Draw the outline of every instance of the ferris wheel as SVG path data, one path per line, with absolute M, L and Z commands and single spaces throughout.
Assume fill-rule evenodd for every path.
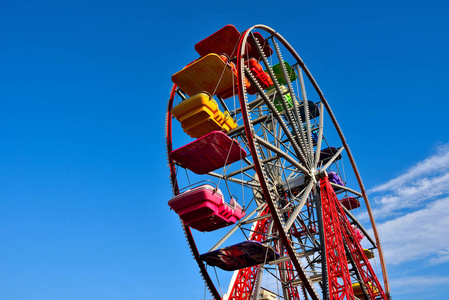
M 171 209 L 178 214 L 190 248 L 208 290 L 214 299 L 389 299 L 389 284 L 380 242 L 365 190 L 354 160 L 344 136 L 328 103 L 315 80 L 294 48 L 276 31 L 264 25 L 256 25 L 241 33 L 233 25 L 228 25 L 195 44 L 199 57 L 172 76 L 173 86 L 168 103 L 166 119 L 166 142 L 173 196 L 168 203 Z

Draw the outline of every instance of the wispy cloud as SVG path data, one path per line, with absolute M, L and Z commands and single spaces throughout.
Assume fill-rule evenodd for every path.
M 394 284 L 398 285 L 399 286 L 409 286 L 407 287 L 414 286 L 431 286 L 449 283 L 449 277 L 427 276 L 412 276 L 408 277 L 405 277 L 397 278 L 393 280 Z
M 406 277 L 401 277 L 395 278 L 391 281 L 392 289 L 394 292 L 394 294 L 409 294 L 418 292 L 423 291 L 429 291 L 432 287 L 441 286 L 447 286 L 449 283 L 449 277 L 439 276 L 408 276 Z
M 435 154 L 418 163 L 397 177 L 369 190 L 369 194 L 372 194 L 374 213 L 378 221 L 378 228 L 381 234 L 381 239 L 387 262 L 394 265 L 421 259 L 427 259 L 428 264 L 438 264 L 449 262 L 449 213 L 449 143 L 438 148 Z
M 422 178 L 418 178 L 411 182 L 396 186 L 386 193 L 373 198 L 376 205 L 375 211 L 375 215 L 381 218 L 389 217 L 400 214 L 402 209 L 415 209 L 421 207 L 425 204 L 440 197 L 449 195 L 449 171 L 448 173 L 440 174 L 434 177 Z
M 447 238 L 449 225 L 449 198 L 444 198 L 434 202 L 423 209 L 409 213 L 392 220 L 382 223 L 377 227 L 382 234 L 381 239 L 387 261 L 391 264 L 398 264 L 409 261 L 427 258 L 432 258 L 435 263 L 449 261 L 449 238 Z
M 379 192 L 393 190 L 398 186 L 408 185 L 409 183 L 414 181 L 417 178 L 424 176 L 432 176 L 432 174 L 446 172 L 449 170 L 449 144 L 445 144 L 437 148 L 437 153 L 412 167 L 405 172 L 401 175 L 385 183 L 375 187 L 369 190 L 370 193 L 375 192 Z
M 412 167 L 399 176 L 367 191 L 375 197 L 372 197 L 375 208 L 375 214 L 379 219 L 390 218 L 404 213 L 403 209 L 414 210 L 423 207 L 423 205 L 443 197 L 449 196 L 449 143 L 438 148 L 435 154 Z
M 449 248 L 447 248 L 442 250 L 441 250 L 437 252 L 437 256 L 433 258 L 430 260 L 430 264 L 434 265 L 444 263 L 449 262 Z

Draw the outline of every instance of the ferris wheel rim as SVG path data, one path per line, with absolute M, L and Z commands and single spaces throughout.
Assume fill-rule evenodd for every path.
M 269 33 L 284 45 L 294 57 L 305 73 L 318 95 L 332 121 L 333 124 L 336 129 L 350 161 L 353 170 L 356 177 L 365 203 L 376 242 L 376 247 L 378 250 L 386 294 L 389 295 L 390 291 L 389 282 L 382 249 L 374 218 L 370 206 L 367 194 L 353 156 L 335 116 L 332 111 L 329 104 L 319 86 L 301 58 L 292 46 L 288 43 L 286 39 L 273 29 L 265 25 L 259 24 L 246 30 L 241 36 L 238 49 L 239 53 L 237 63 L 239 82 L 239 98 L 241 103 L 241 107 L 244 107 L 244 99 L 245 93 L 243 81 L 245 77 L 245 75 L 243 71 L 244 67 L 242 64 L 242 54 L 245 50 L 245 44 L 248 37 L 249 33 L 255 29 L 260 29 Z M 249 125 L 245 124 L 245 130 L 249 132 Z M 252 140 L 252 136 L 250 133 L 247 138 Z M 277 223 L 278 227 L 281 223 Z M 281 237 L 285 237 L 285 235 L 281 235 Z M 255 151 L 254 145 L 253 150 Z M 260 166 L 258 172 L 260 171 Z
M 247 36 L 249 32 L 255 29 L 261 29 L 266 31 L 279 40 L 289 51 L 297 61 L 313 86 L 331 119 L 334 126 L 335 127 L 349 159 L 360 188 L 362 196 L 364 200 L 376 242 L 376 246 L 379 253 L 379 258 L 381 266 L 386 295 L 390 295 L 390 288 L 386 266 L 380 239 L 375 221 L 364 185 L 353 156 L 345 137 L 330 106 L 318 84 L 304 62 L 296 51 L 288 42 L 285 38 L 271 27 L 261 24 L 257 24 L 245 31 L 241 38 L 245 35 Z M 241 81 L 243 77 L 239 78 L 239 96 L 242 85 Z M 239 71 L 238 76 L 243 76 Z

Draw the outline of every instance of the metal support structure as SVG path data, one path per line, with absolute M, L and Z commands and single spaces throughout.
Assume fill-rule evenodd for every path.
M 339 217 L 339 222 L 341 226 L 344 240 L 350 254 L 363 283 L 364 289 L 371 299 L 380 299 L 387 300 L 388 298 L 385 293 L 366 256 L 361 245 L 358 240 L 354 238 L 355 234 L 354 230 L 349 221 L 344 210 L 336 197 L 335 198 L 334 204 L 337 210 Z
M 371 300 L 377 299 L 388 300 L 386 295 L 366 256 L 360 243 L 355 237 L 355 233 L 341 204 L 335 194 L 327 177 L 320 178 L 321 197 L 323 208 L 323 218 L 325 222 L 330 220 L 325 218 L 325 206 L 327 206 L 327 210 L 330 214 L 333 227 L 325 228 L 326 254 L 334 254 L 334 251 L 330 252 L 327 243 L 335 241 L 339 238 L 339 242 L 343 247 L 342 251 L 343 255 L 339 262 L 343 268 L 341 274 L 344 284 L 346 285 L 346 273 L 350 285 L 349 271 L 343 271 L 344 267 L 348 268 L 344 246 L 346 246 L 350 256 L 350 260 L 355 264 L 357 274 L 361 277 L 361 284 Z M 353 290 L 351 286 L 345 289 L 352 293 L 352 298 L 345 299 L 354 299 Z M 338 276 L 332 278 L 328 277 L 329 285 L 333 283 Z M 344 299 L 341 297 L 332 297 L 332 292 L 329 300 L 338 299 Z M 332 234 L 337 235 L 335 239 L 329 240 Z M 333 232 L 328 231 L 333 229 Z M 328 269 L 328 275 L 330 274 Z
M 355 299 L 354 293 L 351 285 L 351 281 L 342 236 L 342 229 L 339 223 L 340 219 L 337 212 L 335 201 L 339 202 L 329 182 L 328 177 L 324 177 L 320 179 L 320 188 L 322 208 L 322 214 L 324 233 L 324 240 L 326 256 L 326 260 L 328 287 L 328 294 L 329 300 L 351 299 Z
M 316 190 L 315 192 L 315 196 L 314 196 L 316 208 L 317 210 L 317 224 L 319 229 L 320 247 L 321 258 L 322 266 L 322 281 L 321 286 L 323 294 L 323 299 L 325 300 L 329 300 L 328 286 L 327 273 L 327 258 L 325 249 L 324 236 L 324 230 L 323 223 L 321 202 L 318 196 L 318 192 Z

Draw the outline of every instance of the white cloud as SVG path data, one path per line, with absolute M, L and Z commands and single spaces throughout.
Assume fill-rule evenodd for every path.
M 436 154 L 432 156 L 417 164 L 409 169 L 403 174 L 385 183 L 373 188 L 368 191 L 370 193 L 378 192 L 387 191 L 394 189 L 398 186 L 408 185 L 409 182 L 413 181 L 421 176 L 428 176 L 436 173 L 447 172 L 449 169 L 449 143 L 438 147 Z
M 433 288 L 431 287 L 446 286 L 449 284 L 449 277 L 437 276 L 411 276 L 407 277 L 403 277 L 395 278 L 391 280 L 391 284 L 392 290 L 394 294 L 409 294 L 418 292 L 423 291 L 428 291 Z
M 427 276 L 412 276 L 408 277 L 403 277 L 395 279 L 391 282 L 398 286 L 432 286 L 449 283 L 449 277 Z
M 449 221 L 449 198 L 444 198 L 434 202 L 423 209 L 412 212 L 381 224 L 378 227 L 381 237 L 381 241 L 386 259 L 389 264 L 398 264 L 410 261 L 427 258 L 432 259 L 432 263 L 440 263 L 449 261 L 449 239 L 448 235 Z
M 388 193 L 381 196 L 377 196 L 373 198 L 376 205 L 375 215 L 381 218 L 394 214 L 400 213 L 399 210 L 407 208 L 416 208 L 427 202 L 431 201 L 437 197 L 447 195 L 449 192 L 449 172 L 430 178 L 420 178 L 408 184 L 406 183 L 396 186 Z
M 449 262 L 449 248 L 447 248 L 443 250 L 437 252 L 437 257 L 435 257 L 430 260 L 430 264 L 434 265 Z
M 372 195 L 374 210 L 374 215 L 379 219 L 390 218 L 393 216 L 403 214 L 405 209 L 409 211 L 419 208 L 428 203 L 440 198 L 449 196 L 449 143 L 439 147 L 434 155 L 418 163 L 399 176 L 390 180 L 385 183 L 373 188 L 368 191 Z
M 394 265 L 421 259 L 427 259 L 429 264 L 439 264 L 449 262 L 449 152 L 449 143 L 438 148 L 435 154 L 415 165 L 399 176 L 370 190 L 374 195 L 373 208 L 378 224 L 382 244 L 387 262 Z M 378 221 L 386 220 L 382 224 Z

